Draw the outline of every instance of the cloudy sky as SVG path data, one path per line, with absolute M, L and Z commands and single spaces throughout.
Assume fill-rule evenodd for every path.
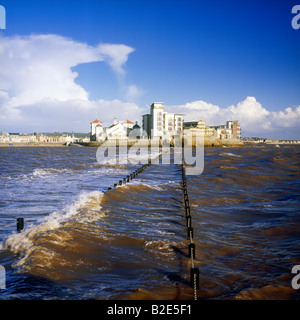
M 300 30 L 292 29 L 292 8 L 298 1 L 243 1 L 141 0 L 2 0 L 1 4 L 6 8 L 6 30 L 0 30 L 0 131 L 15 132 L 47 132 L 62 131 L 89 132 L 91 121 L 98 119 L 109 125 L 115 116 L 119 120 L 141 121 L 141 115 L 149 112 L 149 105 L 155 101 L 163 101 L 167 111 L 185 113 L 185 121 L 205 119 L 208 125 L 222 124 L 229 120 L 239 120 L 242 128 L 242 136 L 255 136 L 288 139 L 300 139 Z

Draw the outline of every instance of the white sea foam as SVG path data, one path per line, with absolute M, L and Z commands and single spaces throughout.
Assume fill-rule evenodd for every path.
M 182 246 L 182 243 L 179 243 L 174 241 L 164 240 L 154 240 L 150 241 L 146 241 L 144 245 L 145 250 L 155 255 L 156 256 L 161 256 L 168 257 L 169 260 L 174 260 L 176 257 L 174 250 L 174 247 Z
M 221 156 L 225 156 L 236 157 L 241 157 L 243 156 L 239 155 L 233 153 L 227 152 L 223 152 L 225 153 L 220 153 Z
M 158 185 L 151 184 L 145 183 L 140 183 L 138 182 L 134 185 L 139 185 L 146 186 L 147 188 L 159 191 L 160 191 L 164 190 Z
M 36 168 L 38 169 L 34 169 L 33 172 L 28 173 L 20 175 L 20 178 L 27 180 L 31 180 L 39 178 L 44 178 L 48 177 L 52 175 L 58 175 L 64 173 L 72 173 L 72 170 L 68 169 L 49 168 Z
M 0 244 L 0 250 L 7 249 L 17 254 L 22 253 L 23 258 L 17 263 L 17 266 L 22 265 L 33 249 L 34 243 L 38 236 L 42 233 L 60 228 L 64 223 L 73 219 L 80 222 L 93 222 L 104 216 L 100 206 L 103 193 L 99 191 L 93 191 L 95 192 L 88 193 L 84 192 L 80 194 L 77 200 L 73 203 L 67 206 L 61 212 L 54 212 L 48 216 L 38 220 L 36 225 L 29 225 L 25 230 L 20 233 L 14 233 L 8 237 L 4 244 Z
M 57 174 L 66 173 L 70 173 L 73 171 L 69 169 L 65 169 L 49 168 L 41 168 L 43 169 L 37 168 L 39 169 L 35 169 L 32 174 L 33 177 L 41 177 L 46 175 Z

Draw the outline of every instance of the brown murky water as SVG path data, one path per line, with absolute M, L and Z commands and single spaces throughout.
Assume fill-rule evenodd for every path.
M 89 148 L 1 148 L 0 153 L 1 181 L 0 217 L 0 238 L 1 242 L 0 263 L 7 269 L 7 289 L 0 292 L 0 299 L 188 299 L 193 299 L 193 291 L 189 284 L 190 260 L 187 255 L 187 243 L 181 180 L 181 168 L 177 165 L 152 165 L 125 186 L 121 186 L 108 192 L 102 193 L 138 167 L 133 165 L 107 166 L 96 163 L 95 149 Z M 211 148 L 205 150 L 205 169 L 201 175 L 187 177 L 196 252 L 195 266 L 200 269 L 200 288 L 198 292 L 198 299 L 299 299 L 299 292 L 291 287 L 291 268 L 300 262 L 299 232 L 300 228 L 299 208 L 300 198 L 300 148 L 296 146 L 280 147 L 265 146 L 238 148 Z M 18 217 L 25 217 L 25 230 L 16 234 L 14 227 L 2 228 Z

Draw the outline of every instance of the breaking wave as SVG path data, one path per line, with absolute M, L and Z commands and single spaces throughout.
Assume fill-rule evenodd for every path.
M 219 154 L 222 156 L 235 157 L 241 158 L 243 156 L 240 155 L 228 152 L 224 152 Z
M 22 233 L 15 233 L 9 236 L 5 242 L 0 245 L 0 250 L 8 250 L 21 256 L 15 265 L 16 267 L 21 266 L 32 260 L 31 258 L 33 253 L 38 249 L 39 252 L 43 251 L 44 255 L 47 251 L 48 257 L 52 257 L 56 253 L 48 249 L 51 244 L 62 245 L 67 241 L 74 237 L 72 229 L 84 229 L 86 224 L 97 221 L 105 216 L 101 209 L 100 203 L 101 204 L 103 193 L 98 191 L 95 191 L 90 193 L 82 192 L 75 202 L 67 206 L 61 212 L 54 212 L 48 216 L 43 218 L 40 218 L 35 225 L 31 224 Z M 44 242 L 40 241 L 44 238 Z
M 46 168 L 42 169 L 38 168 L 39 169 L 35 169 L 32 174 L 33 177 L 42 177 L 47 175 L 56 174 L 66 173 L 70 173 L 73 171 L 69 169 L 62 169 L 50 168 Z

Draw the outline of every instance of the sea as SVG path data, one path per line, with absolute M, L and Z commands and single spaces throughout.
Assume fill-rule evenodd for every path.
M 194 300 L 195 289 L 190 284 L 191 260 L 188 255 L 188 244 L 183 191 L 181 165 L 174 163 L 166 164 L 154 163 L 123 185 L 118 184 L 143 165 L 129 160 L 126 164 L 102 163 L 97 161 L 95 147 L 0 147 L 0 264 L 2 272 L 0 295 L 1 300 Z M 235 148 L 204 148 L 204 169 L 201 174 L 186 176 L 186 183 L 189 199 L 195 248 L 194 267 L 199 269 L 199 288 L 196 293 L 198 300 L 278 300 L 296 300 L 300 298 L 300 290 L 293 287 L 293 267 L 300 264 L 300 145 L 282 145 L 278 148 L 272 145 L 260 145 Z M 24 229 L 18 233 L 16 226 L 17 218 L 24 218 Z

